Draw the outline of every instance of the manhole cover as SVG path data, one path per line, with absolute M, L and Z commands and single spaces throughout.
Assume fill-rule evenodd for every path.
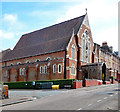
M 113 93 L 106 93 L 110 95 L 115 94 Z
M 95 94 L 102 95 L 111 95 L 115 93 L 108 92 L 110 93 L 105 92 L 100 92 Z
M 116 89 L 113 91 L 120 91 L 120 89 Z

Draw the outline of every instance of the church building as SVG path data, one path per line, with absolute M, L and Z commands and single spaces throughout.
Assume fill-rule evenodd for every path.
M 13 49 L 8 52 L 3 56 L 2 61 L 2 80 L 5 82 L 28 81 L 39 80 L 66 79 L 82 79 L 82 74 L 81 65 L 84 65 L 88 63 L 92 63 L 93 41 L 90 27 L 87 12 L 86 14 L 76 18 L 57 24 L 26 34 L 22 35 L 21 37 Z

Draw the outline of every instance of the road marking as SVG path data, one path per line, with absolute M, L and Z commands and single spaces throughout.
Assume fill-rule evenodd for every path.
M 118 94 L 117 92 L 116 94 Z
M 83 108 L 80 108 L 76 110 L 81 110 Z
M 100 102 L 102 100 L 99 100 L 96 102 Z
M 93 104 L 90 104 L 87 106 L 91 106 Z
M 109 95 L 112 96 L 114 95 Z
M 107 97 L 103 98 L 106 99 L 107 99 Z

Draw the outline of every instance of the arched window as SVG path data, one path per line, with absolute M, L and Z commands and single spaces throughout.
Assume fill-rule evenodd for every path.
M 56 64 L 54 64 L 53 67 L 53 73 L 56 73 Z
M 22 75 L 22 68 L 20 68 L 19 71 L 20 75 Z
M 89 41 L 88 43 L 88 61 L 90 64 L 91 60 L 91 45 Z
M 13 66 L 13 63 L 12 63 L 9 65 Z
M 22 75 L 25 75 L 25 68 L 23 68 L 22 71 Z
M 40 66 L 40 72 L 42 75 L 43 71 L 43 66 Z
M 60 64 L 58 64 L 58 73 L 62 73 L 62 65 Z
M 73 43 L 72 48 L 72 59 L 75 59 L 75 47 Z
M 35 63 L 36 62 L 40 62 L 40 59 L 36 59 Z
M 88 33 L 87 28 L 84 33 L 86 39 L 89 35 L 89 31 Z
M 85 38 L 83 37 L 85 37 L 83 33 L 81 41 L 81 60 L 84 61 L 85 53 Z
M 75 68 L 75 64 L 73 63 L 71 67 L 71 75 L 75 75 L 76 71 Z
M 44 69 L 44 73 L 47 73 L 47 66 L 45 64 Z
M 82 61 L 90 63 L 91 59 L 91 53 L 90 55 L 91 51 L 91 46 L 90 42 L 92 42 L 90 40 L 89 33 L 87 29 L 86 28 L 82 36 L 81 41 L 81 59 Z
M 4 77 L 7 77 L 8 75 L 8 70 L 5 70 L 4 73 Z
M 45 59 L 49 61 L 49 60 L 52 58 L 48 57 Z
M 22 62 L 18 62 L 17 65 L 20 65 L 21 63 Z
M 26 63 L 30 63 L 29 59 L 28 61 L 27 59 Z

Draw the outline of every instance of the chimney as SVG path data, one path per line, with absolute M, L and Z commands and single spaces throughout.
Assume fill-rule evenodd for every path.
M 110 48 L 112 51 L 113 53 L 113 46 L 110 46 Z
M 107 42 L 103 42 L 102 45 L 102 46 L 106 46 L 107 44 Z

